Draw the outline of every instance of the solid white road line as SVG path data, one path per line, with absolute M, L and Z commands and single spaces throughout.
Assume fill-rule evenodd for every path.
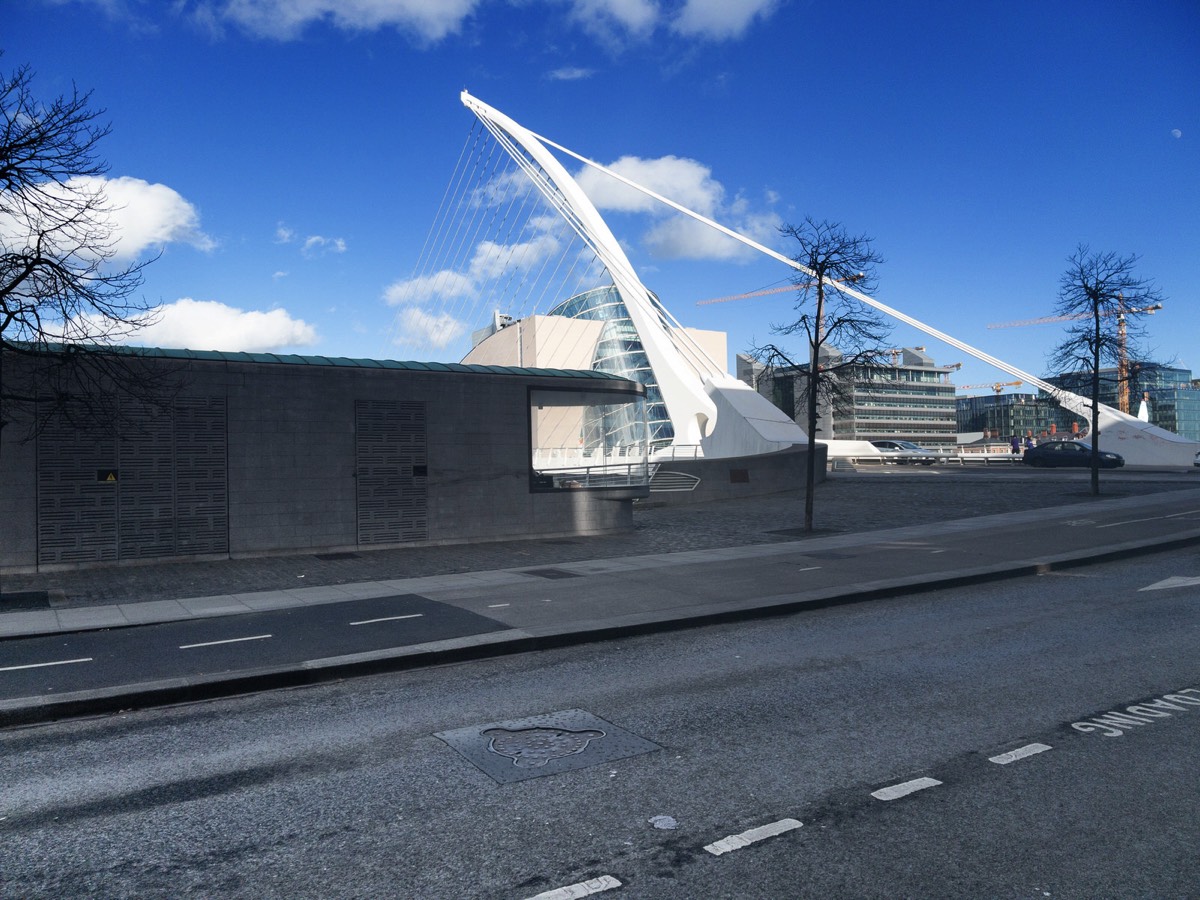
M 352 626 L 407 619 L 423 617 L 423 614 L 407 614 L 402 615 L 358 621 L 348 623 Z
M 272 637 L 271 633 L 263 635 L 236 638 L 186 645 L 180 645 L 178 649 L 189 649 L 241 642 L 268 639 Z
M 27 669 L 90 662 L 94 658 L 80 658 L 78 659 L 65 660 L 31 664 L 19 665 L 0 668 L 0 671 L 13 671 Z
M 895 800 L 921 790 L 941 785 L 941 781 L 927 777 L 923 777 L 877 790 L 871 793 L 874 798 L 885 801 Z
M 704 847 L 707 852 L 718 856 L 750 845 L 756 842 L 802 827 L 802 823 L 796 819 L 786 818 L 775 822 L 734 835 L 729 836 Z
M 1140 519 L 1115 522 L 1096 526 L 1097 529 L 1154 521 L 1161 519 L 1166 519 L 1194 515 L 1200 512 L 1200 510 L 1195 510 L 1144 518 Z
M 530 900 L 575 900 L 615 888 L 621 887 L 623 883 L 611 876 L 605 875 L 597 878 L 544 892 L 527 899 Z
M 988 758 L 991 762 L 1002 765 L 1006 765 L 1013 762 L 1053 749 L 1050 745 L 1039 743 L 1032 743 L 1005 753 Z

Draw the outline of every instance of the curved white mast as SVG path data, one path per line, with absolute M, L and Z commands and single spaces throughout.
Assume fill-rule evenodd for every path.
M 637 330 L 675 429 L 675 444 L 699 446 L 717 420 L 717 407 L 704 390 L 704 383 L 721 373 L 702 353 L 685 356 L 672 340 L 649 293 L 598 211 L 571 176 L 536 136 L 505 115 L 463 91 L 460 100 L 476 115 L 526 172 L 549 202 L 559 210 L 607 268 Z M 540 168 L 542 175 L 512 146 L 514 141 Z

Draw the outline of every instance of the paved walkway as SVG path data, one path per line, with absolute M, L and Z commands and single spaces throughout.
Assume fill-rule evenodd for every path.
M 1037 520 L 1058 513 L 1076 517 L 1096 505 L 1139 503 L 1168 492 L 1200 490 L 1200 472 L 1105 474 L 1100 498 L 1091 497 L 1086 473 L 890 469 L 836 474 L 819 486 L 815 505 L 815 533 L 804 535 L 802 498 L 790 495 L 679 507 L 649 507 L 636 510 L 634 532 L 619 535 L 410 548 L 405 549 L 122 566 L 38 574 L 4 575 L 0 582 L 0 637 L 107 627 L 217 615 L 372 595 L 373 585 L 405 583 L 416 593 L 425 585 L 451 585 L 458 577 L 477 583 L 484 573 L 552 566 L 583 561 L 802 542 L 813 550 L 878 539 L 877 531 L 954 523 L 951 529 L 978 528 L 982 517 L 1038 511 Z
M 818 489 L 815 535 L 801 532 L 802 504 L 796 496 L 637 511 L 635 532 L 626 535 L 341 554 L 333 558 L 301 556 L 111 568 L 4 578 L 7 592 L 45 592 L 53 599 L 49 608 L 0 611 L 0 639 L 225 616 L 410 593 L 487 617 L 503 627 L 485 635 L 379 650 L 347 657 L 303 659 L 284 668 L 249 669 L 158 686 L 143 684 L 68 698 L 29 697 L 0 703 L 0 721 L 34 721 L 122 704 L 133 694 L 143 703 L 164 702 L 385 669 L 722 621 L 1059 568 L 1133 553 L 1200 544 L 1200 477 L 1187 473 L 1125 473 L 1104 479 L 1101 498 L 1090 497 L 1086 474 L 998 472 L 970 473 L 934 470 L 838 474 Z

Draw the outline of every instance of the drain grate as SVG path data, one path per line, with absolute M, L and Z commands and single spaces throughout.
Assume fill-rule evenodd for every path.
M 580 709 L 572 709 L 523 719 L 492 723 L 437 733 L 437 737 L 498 783 L 502 784 L 566 772 L 662 749 L 654 744 Z
M 533 570 L 526 570 L 521 573 L 524 574 L 550 579 L 561 579 L 583 577 L 581 574 L 555 568 L 542 568 Z
M 326 561 L 353 560 L 361 558 L 359 554 L 352 552 L 333 552 L 331 553 L 315 554 L 314 557 L 319 560 Z

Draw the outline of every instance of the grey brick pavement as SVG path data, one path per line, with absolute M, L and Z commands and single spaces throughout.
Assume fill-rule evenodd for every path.
M 170 600 L 524 567 L 535 568 L 576 561 L 686 550 L 701 550 L 803 539 L 794 531 L 804 523 L 801 494 L 745 500 L 716 502 L 684 507 L 644 507 L 636 510 L 633 533 L 597 537 L 488 543 L 366 551 L 324 560 L 313 554 L 204 562 L 165 563 L 29 575 L 6 575 L 0 583 L 3 592 L 48 591 L 54 608 Z M 815 507 L 817 537 L 1089 502 L 1087 473 L 1027 472 L 1019 469 L 959 470 L 933 468 L 914 471 L 887 469 L 853 473 L 838 472 L 818 486 Z M 1192 473 L 1104 473 L 1101 500 L 1200 486 L 1200 472 Z

